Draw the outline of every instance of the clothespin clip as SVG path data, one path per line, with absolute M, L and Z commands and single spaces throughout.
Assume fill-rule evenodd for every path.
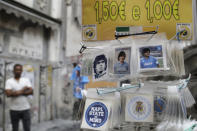
M 193 131 L 194 129 L 197 125 L 197 124 L 193 124 L 191 127 L 183 131 Z
M 81 48 L 79 52 L 80 54 L 86 49 L 88 48 L 81 42 L 80 45 L 81 43 Z
M 99 47 L 90 47 L 84 46 L 86 45 L 82 43 L 84 42 L 79 43 L 81 44 L 81 49 L 79 51 L 80 54 L 83 53 L 84 50 L 87 49 L 103 49 Z
M 186 88 L 188 83 L 191 78 L 191 74 L 189 74 L 189 77 L 187 79 L 181 80 L 181 84 L 178 88 L 180 89 L 178 90 L 185 88 Z
M 139 85 L 128 85 L 120 87 L 113 89 L 100 89 L 96 88 L 97 92 L 98 95 L 109 94 L 109 93 L 118 92 L 129 89 L 134 88 L 140 88 L 145 84 L 142 83 L 137 84 Z

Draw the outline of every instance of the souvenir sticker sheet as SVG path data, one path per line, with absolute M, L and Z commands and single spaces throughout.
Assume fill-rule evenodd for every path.
M 103 80 L 107 77 L 108 71 L 108 58 L 106 54 L 105 53 L 101 53 L 101 54 L 96 55 L 93 60 L 93 64 L 91 65 L 93 65 L 92 69 L 94 70 L 92 70 L 93 74 L 93 80 L 96 81 Z
M 115 48 L 115 56 L 113 66 L 113 70 L 114 74 L 121 75 L 130 75 L 131 72 L 130 71 L 131 51 L 131 47 L 118 47 L 120 48 Z
M 94 99 L 87 99 L 86 101 L 85 108 L 82 121 L 81 128 L 85 129 L 100 130 L 107 130 L 109 126 L 109 118 L 111 107 L 111 103 L 110 105 L 109 101 Z
M 128 94 L 126 97 L 126 101 L 125 116 L 125 121 L 132 122 L 153 122 L 153 115 L 154 111 L 153 104 L 153 96 L 151 95 L 135 94 L 131 94 L 133 95 Z
M 138 59 L 138 67 L 139 71 L 143 71 L 156 70 L 162 70 L 166 69 L 167 65 L 166 58 L 166 48 L 162 45 L 164 44 L 157 44 L 153 45 L 155 44 L 151 45 L 142 45 L 137 47 Z

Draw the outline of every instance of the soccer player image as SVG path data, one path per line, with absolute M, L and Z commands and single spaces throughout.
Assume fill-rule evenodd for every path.
M 150 49 L 148 48 L 143 48 L 141 54 L 142 52 L 142 57 L 140 59 L 140 67 L 141 69 L 146 68 L 159 68 L 160 66 L 158 61 L 156 57 L 155 59 L 155 57 L 150 55 Z
M 129 74 L 130 73 L 130 69 L 129 64 L 125 61 L 126 55 L 125 51 L 120 51 L 118 55 L 118 61 L 114 66 L 114 73 L 117 74 Z
M 103 53 L 102 55 L 96 56 L 96 57 L 93 64 L 94 71 L 94 75 L 95 79 L 98 79 L 104 76 L 107 72 L 107 59 Z

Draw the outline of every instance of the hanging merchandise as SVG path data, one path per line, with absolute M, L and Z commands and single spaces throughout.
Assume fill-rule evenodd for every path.
M 173 72 L 171 73 L 177 76 L 180 76 L 185 75 L 184 59 L 183 46 L 184 48 L 185 42 L 186 41 L 169 41 L 169 44 L 167 44 L 167 53 L 169 60 L 168 66 L 170 67 L 170 71 Z
M 91 53 L 84 53 L 82 58 L 81 61 L 82 61 L 81 64 L 81 75 L 86 76 L 92 76 L 92 72 L 93 62 L 92 63 L 93 59 L 93 56 L 92 58 Z
M 81 126 L 81 128 L 85 129 L 100 130 L 106 130 L 106 131 L 113 128 L 115 126 L 120 124 L 121 120 L 121 115 L 120 117 L 121 109 L 121 105 L 120 94 L 116 93 L 111 94 L 109 95 L 105 95 L 101 96 L 97 94 L 96 89 L 88 89 L 88 93 L 87 94 L 85 108 Z
M 191 107 L 194 103 L 195 105 L 195 101 L 193 97 L 188 89 L 187 84 L 190 78 L 189 76 L 189 78 L 182 80 L 181 80 L 174 86 L 168 86 L 167 91 L 167 104 L 165 110 L 165 111 L 163 114 L 163 121 L 158 125 L 156 129 L 159 131 L 178 131 L 186 129 L 186 124 L 188 124 L 189 120 L 187 120 L 187 112 L 186 108 L 189 107 Z
M 138 58 L 138 69 L 143 72 L 145 70 L 163 70 L 167 68 L 166 65 L 166 53 L 165 48 L 163 44 L 154 44 L 156 45 L 152 44 L 154 45 L 143 45 L 138 47 L 137 51 L 138 55 L 137 54 Z
M 130 45 L 126 45 L 122 43 L 121 46 L 119 42 L 119 45 L 115 45 L 111 47 L 109 58 L 110 61 L 109 66 L 109 75 L 111 78 L 112 79 L 117 80 L 121 80 L 128 79 L 132 77 L 132 69 L 131 65 L 132 61 L 131 57 L 132 53 L 132 46 L 131 48 L 132 42 Z
M 108 73 L 108 59 L 107 54 L 103 53 L 100 53 L 96 55 L 93 59 L 93 66 L 92 64 L 93 70 L 93 80 L 101 80 L 105 79 Z
M 94 82 L 95 81 L 100 81 L 104 80 L 111 81 L 117 81 L 117 79 L 121 79 L 130 78 L 132 70 L 129 68 L 133 68 L 131 66 L 131 49 L 132 51 L 130 44 L 129 46 L 124 44 L 122 44 L 120 45 L 119 41 L 115 40 L 111 41 L 105 42 L 107 41 L 100 42 L 99 41 L 100 45 L 99 47 L 85 47 L 84 44 L 82 48 L 88 49 L 90 50 L 85 50 L 83 51 L 82 64 L 82 74 L 85 75 L 92 76 Z M 99 43 L 90 42 L 85 43 L 88 45 L 93 44 L 97 44 Z M 103 44 L 105 43 L 106 45 L 104 46 Z
M 125 121 L 130 122 L 153 122 L 153 112 L 154 114 L 153 107 L 153 97 L 152 95 L 140 94 L 130 94 L 126 96 L 126 100 L 125 115 Z
M 153 122 L 154 112 L 154 91 L 154 86 L 150 85 L 151 86 L 147 86 L 146 82 L 139 88 L 130 88 L 121 92 L 122 100 L 123 107 L 124 113 L 121 114 L 124 115 L 124 121 L 126 122 L 130 122 L 130 124 L 134 122 L 140 122 L 142 123 Z
M 185 74 L 184 66 L 183 49 L 179 47 L 178 46 L 176 43 L 169 43 L 169 41 L 154 41 L 150 42 L 151 41 L 144 43 L 137 43 L 135 44 L 137 49 L 136 52 L 137 60 L 138 60 L 136 64 L 134 65 L 138 65 L 138 67 L 134 66 L 138 70 L 137 75 L 139 72 L 139 76 L 147 77 L 152 76 L 160 76 L 160 75 L 164 76 L 169 75 L 173 76 L 177 76 L 179 77 Z
M 135 61 L 133 61 L 134 74 L 135 74 L 139 77 L 145 77 L 154 76 L 165 75 L 170 73 L 169 71 L 170 67 L 168 66 L 168 62 L 169 62 L 167 57 L 166 46 L 167 43 L 165 41 L 159 40 L 153 40 L 145 42 L 135 41 L 133 47 L 137 50 L 134 50 L 134 56 Z
M 180 91 L 180 92 L 186 107 L 188 108 L 192 107 L 195 103 L 195 101 L 191 93 L 188 88 L 188 87 L 185 88 Z
M 98 42 L 86 42 L 87 45 L 91 45 L 93 46 L 86 47 L 83 46 L 84 49 L 89 49 L 87 53 L 83 53 L 84 57 L 82 62 L 84 66 L 84 73 L 91 73 L 90 67 L 92 66 L 92 70 L 93 80 L 97 81 L 105 79 L 110 80 L 122 80 L 142 77 L 159 76 L 165 76 L 170 75 L 179 77 L 185 74 L 184 65 L 183 50 L 183 46 L 182 48 L 183 43 L 179 43 L 175 41 L 169 41 L 164 38 L 166 38 L 165 33 L 160 33 L 158 34 L 150 35 L 134 37 L 129 37 L 124 39 L 108 41 Z M 99 65 L 97 61 L 102 58 L 106 65 L 99 64 L 101 69 L 104 66 L 104 71 L 99 71 Z M 94 47 L 94 46 L 100 44 L 100 46 Z M 92 65 L 91 65 L 90 61 L 92 61 Z
M 100 100 L 91 99 L 87 99 L 86 102 L 84 116 L 82 122 L 81 128 L 87 129 L 100 130 L 107 130 L 107 128 L 109 125 L 109 117 L 111 109 L 110 110 L 111 105 L 110 103 L 104 102 Z
M 154 111 L 158 113 L 162 113 L 165 108 L 166 102 L 165 98 L 164 98 L 160 96 L 156 96 L 156 97 L 154 101 Z
M 115 55 L 116 61 L 114 63 L 114 69 L 113 67 L 114 74 L 124 75 L 125 73 L 126 75 L 130 74 L 130 63 L 131 47 L 125 47 L 123 48 L 116 48 L 115 51 Z
M 119 82 L 120 86 L 111 88 L 107 88 L 106 86 L 99 85 L 92 89 L 88 89 L 84 113 L 82 121 L 81 128 L 91 130 L 114 130 L 118 129 L 139 130 L 148 130 L 155 129 L 159 131 L 175 131 L 195 129 L 197 124 L 195 120 L 187 120 L 187 110 L 185 109 L 191 107 L 196 103 L 187 85 L 190 78 L 181 80 L 167 81 L 145 81 L 152 78 L 158 78 L 156 76 L 174 76 L 166 78 L 179 78 L 185 74 L 184 66 L 183 47 L 184 42 L 179 42 L 166 39 L 165 33 L 153 34 L 138 36 L 134 36 L 116 40 L 95 42 L 87 42 L 83 44 L 80 51 L 83 55 L 82 60 L 82 74 L 85 75 L 92 76 L 92 81 L 114 81 Z M 126 85 L 123 81 L 125 80 L 129 80 Z
M 195 103 L 195 100 L 190 91 L 188 88 L 188 86 L 187 86 L 189 81 L 191 77 L 191 73 L 187 79 L 180 80 L 180 83 L 182 83 L 178 85 L 180 94 L 182 99 L 183 103 L 185 103 L 185 106 L 188 108 L 192 107 Z

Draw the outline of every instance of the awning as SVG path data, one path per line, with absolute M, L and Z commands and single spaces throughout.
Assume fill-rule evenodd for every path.
M 19 18 L 20 17 L 24 18 L 25 20 L 29 20 L 33 22 L 31 23 L 37 23 L 42 26 L 45 26 L 47 28 L 57 29 L 61 23 L 61 21 L 59 21 L 48 16 L 44 17 L 43 16 L 39 16 L 38 14 L 28 11 L 22 8 L 20 8 L 10 3 L 0 0 L 0 10 L 5 10 L 7 14 L 13 14 L 17 17 Z M 47 17 L 49 18 L 46 18 Z

